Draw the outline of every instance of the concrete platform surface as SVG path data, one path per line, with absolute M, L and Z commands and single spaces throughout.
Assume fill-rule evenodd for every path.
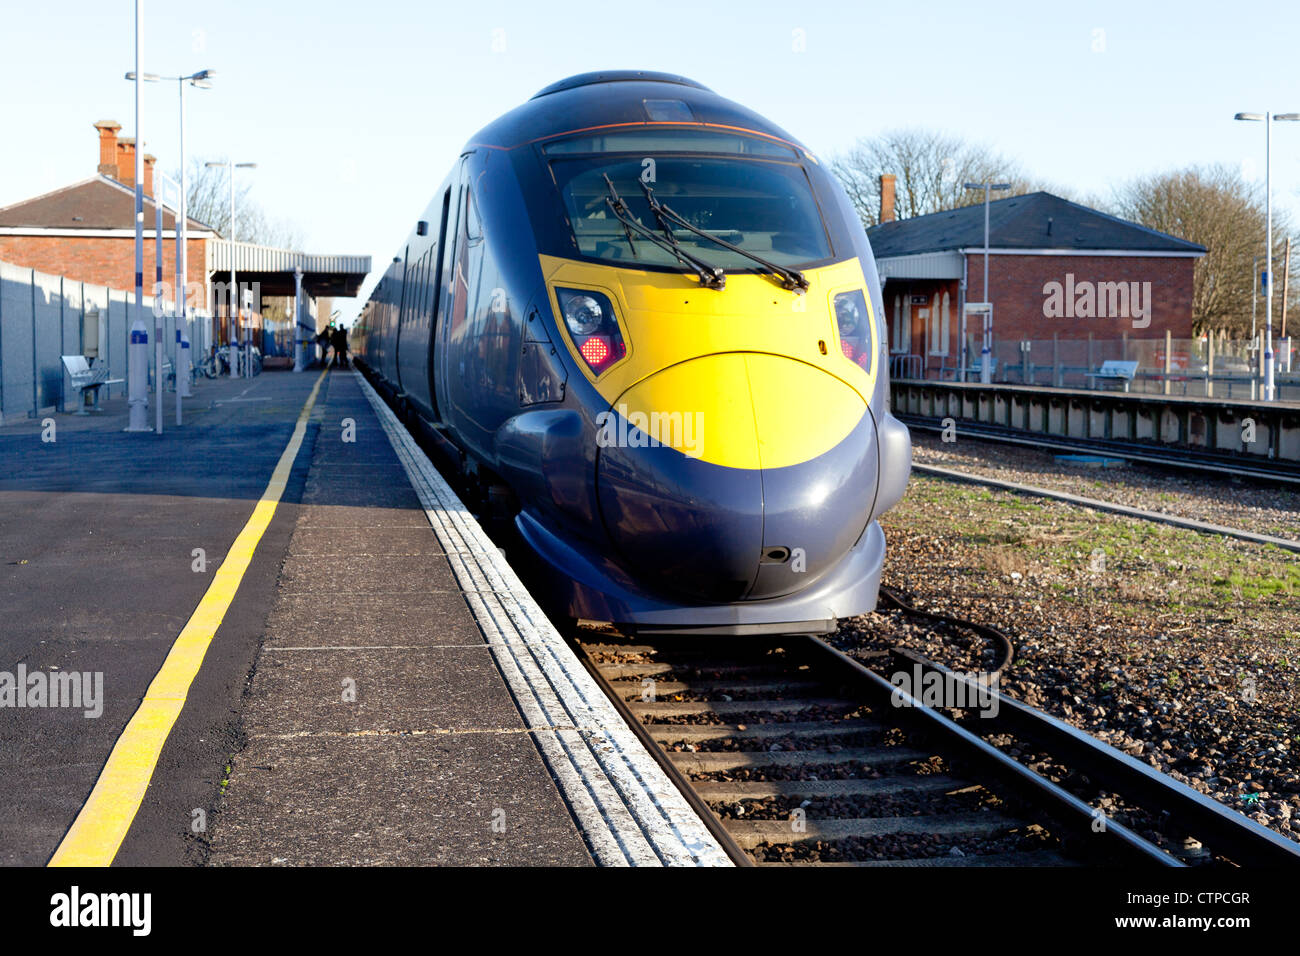
M 325 375 L 278 505 L 208 649 L 112 863 L 250 865 L 461 864 L 465 865 L 726 864 L 722 852 L 591 682 L 486 536 L 359 374 L 336 370 Z M 0 708 L 0 863 L 43 864 L 60 844 L 170 651 L 262 495 L 319 375 L 278 372 L 247 380 L 201 382 L 186 403 L 186 424 L 158 436 L 124 434 L 125 402 L 109 402 L 101 417 L 53 416 L 57 440 L 41 441 L 48 428 L 37 420 L 0 427 L 0 675 L 25 670 L 102 676 L 101 716 L 68 708 Z

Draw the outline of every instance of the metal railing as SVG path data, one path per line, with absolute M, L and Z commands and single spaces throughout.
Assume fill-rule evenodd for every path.
M 1042 388 L 1089 389 L 1122 389 L 1142 393 L 1257 400 L 1262 394 L 1262 344 L 1261 340 L 1178 339 L 1172 337 L 1142 338 L 1027 339 L 994 341 L 992 382 L 999 384 L 1029 384 Z M 979 340 L 967 342 L 967 364 L 963 372 L 960 349 L 953 356 L 896 355 L 891 358 L 891 376 L 902 379 L 979 382 Z M 1300 346 L 1288 338 L 1275 339 L 1277 398 L 1284 401 L 1300 401 Z M 1131 381 L 1097 375 L 1106 361 L 1137 362 Z

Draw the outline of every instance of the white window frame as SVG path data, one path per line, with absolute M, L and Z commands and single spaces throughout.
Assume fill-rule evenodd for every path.
M 945 357 L 949 355 L 950 347 L 949 341 L 951 328 L 950 323 L 950 292 L 944 291 L 941 296 L 937 291 L 933 298 L 930 318 L 929 355 Z
M 896 294 L 894 298 L 894 323 L 891 347 L 891 354 L 909 354 L 911 350 L 911 312 L 910 295 Z

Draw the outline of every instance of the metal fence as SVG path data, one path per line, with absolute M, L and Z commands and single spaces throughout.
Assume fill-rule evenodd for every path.
M 11 419 L 36 417 L 47 410 L 74 411 L 77 397 L 61 358 L 65 355 L 88 355 L 96 364 L 107 363 L 109 379 L 127 379 L 127 352 L 130 327 L 135 316 L 134 294 L 0 262 L 0 424 Z M 197 362 L 210 346 L 212 322 L 207 311 L 191 316 L 187 324 L 193 362 Z M 170 315 L 164 319 L 166 357 L 176 367 L 175 325 Z M 142 317 L 151 337 L 154 329 L 153 298 L 145 296 Z M 103 397 L 126 394 L 126 382 L 101 389 Z M 149 354 L 152 368 L 154 350 L 151 343 Z
M 1244 341 L 1203 338 L 1194 339 L 1125 337 L 1117 339 L 1085 338 L 997 340 L 992 346 L 993 382 L 1075 389 L 1124 389 L 1135 392 L 1258 400 L 1262 395 L 1263 376 L 1262 337 Z M 968 337 L 965 375 L 958 360 L 944 356 L 893 355 L 890 370 L 895 378 L 979 382 L 982 338 L 976 333 Z M 1289 339 L 1274 339 L 1277 399 L 1300 402 L 1300 344 Z M 1101 374 L 1107 361 L 1137 362 L 1131 381 Z

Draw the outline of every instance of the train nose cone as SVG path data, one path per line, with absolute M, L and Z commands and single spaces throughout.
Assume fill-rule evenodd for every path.
M 868 522 L 878 474 L 875 424 L 860 394 L 834 376 L 798 360 L 757 353 L 731 353 L 702 357 L 664 370 L 630 388 L 599 422 L 598 491 L 601 514 L 612 543 L 629 569 L 669 591 L 713 603 L 772 597 L 797 591 L 816 580 L 853 546 Z

